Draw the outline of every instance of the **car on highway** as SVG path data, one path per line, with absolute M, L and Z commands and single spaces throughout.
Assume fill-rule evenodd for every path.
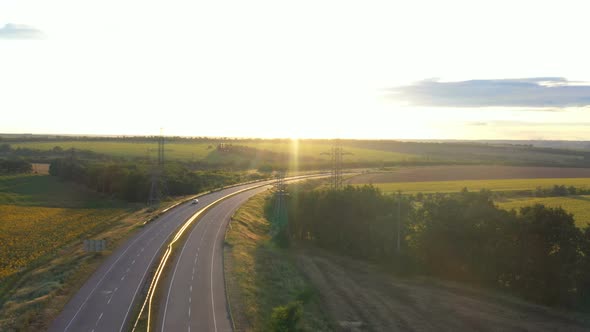
M 194 205 L 198 204 L 199 200 L 198 202 L 198 199 L 193 199 L 191 202 L 192 205 Z

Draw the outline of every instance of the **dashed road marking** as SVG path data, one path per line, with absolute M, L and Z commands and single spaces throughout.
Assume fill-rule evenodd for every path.
M 97 327 L 100 321 L 103 316 L 104 313 L 101 313 L 98 319 L 95 324 L 95 327 Z

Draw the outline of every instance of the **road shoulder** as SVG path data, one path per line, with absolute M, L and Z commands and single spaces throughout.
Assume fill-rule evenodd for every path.
M 224 269 L 229 305 L 236 331 L 264 331 L 272 329 L 272 324 L 276 324 L 277 311 L 284 309 L 297 302 L 301 303 L 302 315 L 297 328 L 310 331 L 333 330 L 321 308 L 317 294 L 303 275 L 297 268 L 288 250 L 277 248 L 272 242 L 269 234 L 270 228 L 270 223 L 264 216 L 264 207 L 269 196 L 268 192 L 255 196 L 242 206 L 235 214 L 226 233 L 224 249 Z M 273 319 L 273 309 L 275 314 Z

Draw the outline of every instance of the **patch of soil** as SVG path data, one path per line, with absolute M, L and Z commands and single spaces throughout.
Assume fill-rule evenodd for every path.
M 339 331 L 590 331 L 590 315 L 560 312 L 554 309 L 528 303 L 505 295 L 452 283 L 423 278 L 404 279 L 392 276 L 368 263 L 334 255 L 318 249 L 306 248 L 298 248 L 295 255 L 298 266 L 306 275 L 317 289 L 326 311 L 337 324 Z
M 437 181 L 470 180 L 505 179 L 548 178 L 590 178 L 590 168 L 571 168 L 549 167 L 535 167 L 501 166 L 475 165 L 473 166 L 436 166 L 406 167 L 387 172 L 369 173 L 353 177 L 345 182 L 352 184 L 377 183 L 402 182 Z

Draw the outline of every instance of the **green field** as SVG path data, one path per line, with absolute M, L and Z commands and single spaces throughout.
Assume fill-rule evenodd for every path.
M 528 197 L 516 198 L 497 202 L 499 207 L 508 210 L 515 209 L 517 210 L 522 207 L 537 204 L 542 204 L 549 207 L 561 207 L 565 210 L 574 215 L 574 219 L 578 227 L 586 227 L 590 221 L 590 195 L 582 195 L 580 196 L 554 197 Z
M 42 150 L 52 150 L 56 145 L 65 150 L 70 149 L 90 150 L 98 153 L 120 157 L 146 157 L 155 155 L 156 143 L 144 142 L 104 141 L 75 141 L 30 142 L 11 143 L 12 148 L 26 148 Z M 237 141 L 223 141 L 229 144 L 246 146 L 269 152 L 307 159 L 330 161 L 330 156 L 321 153 L 330 152 L 331 144 L 308 141 L 294 141 L 290 140 L 274 141 L 265 141 L 239 140 Z M 166 144 L 166 158 L 189 161 L 207 161 L 212 162 L 223 161 L 225 157 L 216 152 L 217 143 L 211 142 L 189 141 L 185 142 L 173 141 Z M 343 148 L 346 153 L 351 153 L 344 156 L 344 162 L 386 162 L 417 159 L 418 155 L 344 146 Z
M 45 175 L 16 175 L 14 176 L 0 176 L 0 205 L 5 204 L 24 206 L 60 207 L 75 208 L 105 208 L 124 207 L 128 205 L 122 201 L 114 200 L 105 200 L 97 193 L 80 185 L 69 182 L 62 182 L 56 177 Z
M 400 190 L 404 193 L 414 193 L 457 192 L 465 188 L 471 191 L 478 191 L 482 189 L 487 189 L 493 191 L 500 191 L 505 192 L 514 191 L 533 190 L 538 187 L 545 188 L 551 187 L 557 185 L 573 186 L 586 189 L 590 188 L 590 178 L 544 178 L 540 179 L 511 179 L 489 180 L 471 180 L 449 181 L 415 182 L 406 182 L 384 183 L 373 184 L 384 192 L 392 193 Z
M 65 150 L 73 148 L 83 150 L 88 150 L 103 154 L 121 157 L 141 157 L 154 156 L 158 145 L 154 142 L 134 142 L 112 141 L 52 141 L 50 142 L 34 142 L 12 143 L 11 146 L 15 148 L 26 148 L 42 150 L 50 150 L 57 146 Z M 215 148 L 214 144 L 199 142 L 179 143 L 177 142 L 167 143 L 165 153 L 168 158 L 184 160 L 204 160 Z
M 329 143 L 322 143 L 305 140 L 301 141 L 291 140 L 283 141 L 252 141 L 235 144 L 240 144 L 263 150 L 279 153 L 284 153 L 296 156 L 311 158 L 317 158 L 325 160 L 330 160 L 330 156 L 325 154 L 330 152 L 332 147 Z M 359 161 L 382 162 L 418 159 L 418 155 L 394 152 L 355 147 L 343 145 L 342 147 L 345 154 L 343 157 L 343 162 L 357 162 Z

